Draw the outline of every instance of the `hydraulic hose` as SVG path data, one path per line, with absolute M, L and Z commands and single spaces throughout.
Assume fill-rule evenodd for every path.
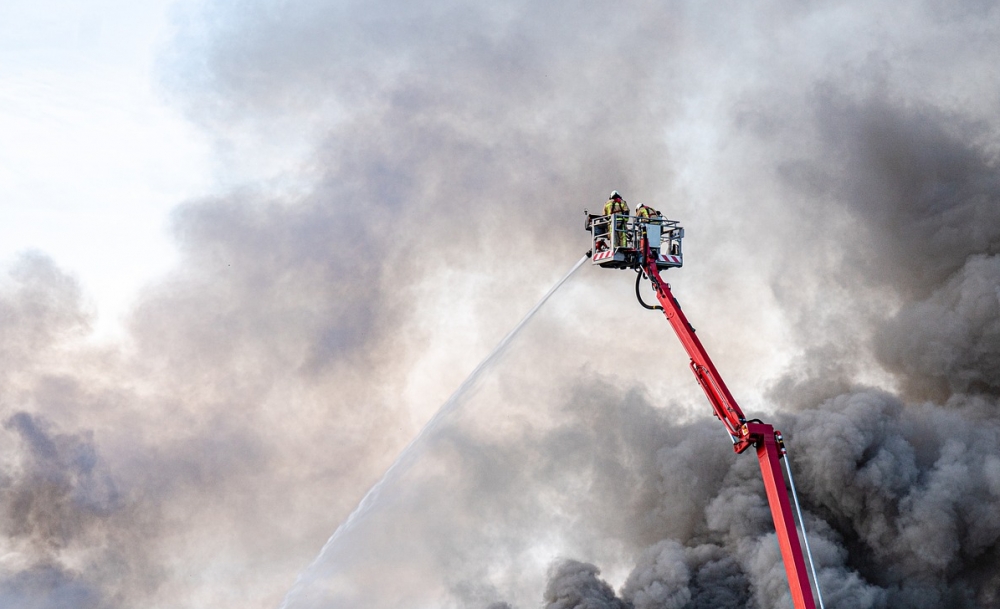
M 646 309 L 651 310 L 663 310 L 663 307 L 658 305 L 649 305 L 644 302 L 641 296 L 639 288 L 640 282 L 644 274 L 641 270 L 637 270 L 637 274 L 635 287 L 635 291 L 638 302 Z

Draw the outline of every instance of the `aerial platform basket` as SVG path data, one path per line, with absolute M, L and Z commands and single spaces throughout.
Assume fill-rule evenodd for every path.
M 659 217 L 645 218 L 630 215 L 614 214 L 603 216 L 590 214 L 585 210 L 587 217 L 587 228 L 592 234 L 592 263 L 605 268 L 638 268 L 642 265 L 641 258 L 642 238 L 647 237 L 652 254 L 656 257 L 656 267 L 661 270 L 683 266 L 682 240 L 685 232 L 678 222 Z

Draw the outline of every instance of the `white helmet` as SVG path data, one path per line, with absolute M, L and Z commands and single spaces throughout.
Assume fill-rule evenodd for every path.
M 620 193 L 616 190 L 615 190 L 610 194 L 609 199 L 620 198 L 622 198 L 621 197 Z

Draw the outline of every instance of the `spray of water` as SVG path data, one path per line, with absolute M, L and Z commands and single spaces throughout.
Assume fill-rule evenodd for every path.
M 455 409 L 462 402 L 462 398 L 476 383 L 485 371 L 489 369 L 499 358 L 525 325 L 564 283 L 588 260 L 584 254 L 564 276 L 555 283 L 514 327 L 477 366 L 400 453 L 378 482 L 369 490 L 351 514 L 336 530 L 324 545 L 318 556 L 305 571 L 300 574 L 294 585 L 284 598 L 279 609 L 289 609 L 296 597 L 313 578 L 318 566 L 324 563 L 332 548 L 336 547 L 338 540 L 355 526 L 371 509 L 376 504 L 382 489 L 405 473 L 417 459 L 422 449 L 423 439 L 436 429 Z

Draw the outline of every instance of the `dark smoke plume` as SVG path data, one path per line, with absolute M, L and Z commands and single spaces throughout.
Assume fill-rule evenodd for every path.
M 627 605 L 616 597 L 611 587 L 605 582 L 597 578 L 599 571 L 595 566 L 569 560 L 555 565 L 549 575 L 549 581 L 544 594 L 545 606 L 550 609 L 626 609 Z
M 479 360 L 588 247 L 579 212 L 598 209 L 612 188 L 684 222 L 686 267 L 667 278 L 747 413 L 773 422 L 786 434 L 828 608 L 986 608 L 998 604 L 1000 440 L 1000 171 L 997 142 L 999 17 L 993 3 L 609 2 L 292 2 L 221 1 L 179 5 L 161 63 L 162 89 L 216 144 L 219 188 L 174 210 L 178 266 L 143 290 L 129 318 L 127 339 L 110 345 L 87 340 L 93 313 L 75 280 L 37 252 L 6 263 L 0 286 L 0 605 L 26 607 L 276 607 L 361 497 Z M 548 303 L 448 420 L 420 447 L 413 467 L 320 563 L 290 607 L 663 608 L 789 608 L 790 597 L 755 460 L 733 455 L 663 320 L 635 305 L 629 274 L 584 268 Z

